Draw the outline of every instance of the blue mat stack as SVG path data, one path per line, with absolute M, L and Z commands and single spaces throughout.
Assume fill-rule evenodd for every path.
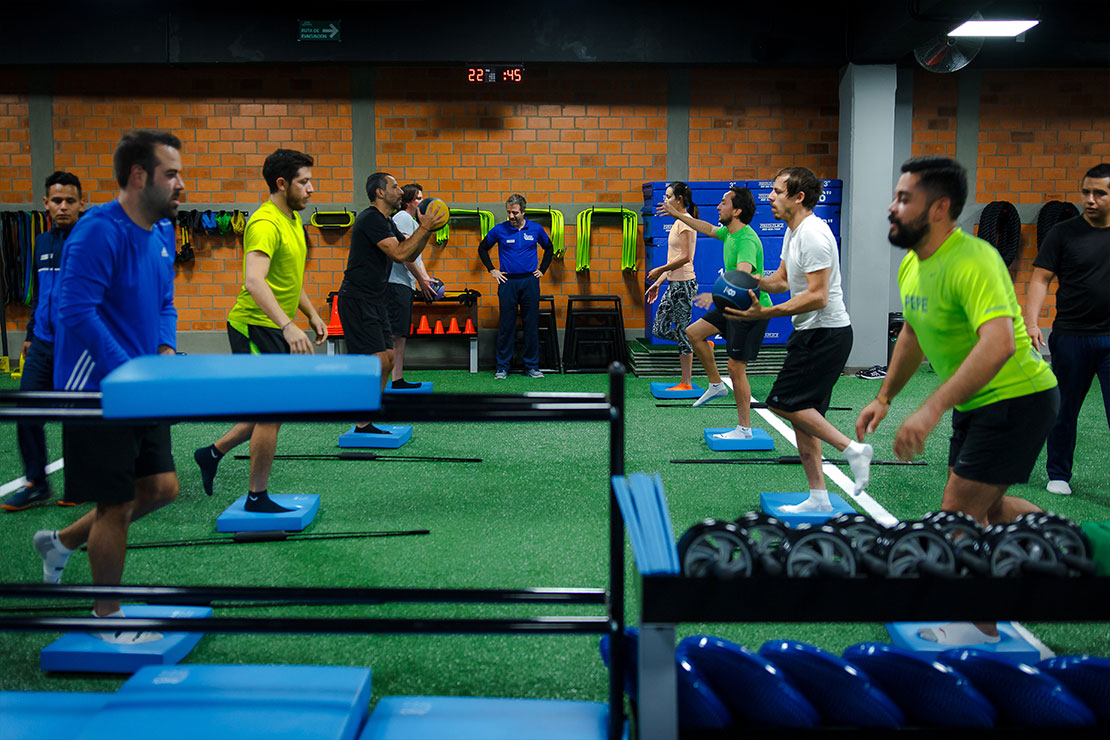
M 660 474 L 633 473 L 626 476 L 613 476 L 611 481 L 629 536 L 637 566 L 643 575 L 680 573 L 678 553 Z
M 951 649 L 934 659 L 885 643 L 863 643 L 847 648 L 842 658 L 809 644 L 787 640 L 770 640 L 756 652 L 718 637 L 696 635 L 683 639 L 676 648 L 677 710 L 680 729 L 739 727 L 764 728 L 807 728 L 825 726 L 892 729 L 902 727 L 988 728 L 1000 725 L 1027 727 L 1088 727 L 1107 722 L 1110 693 L 1110 660 L 1088 656 L 1057 657 L 1035 665 L 1016 665 L 985 652 L 968 649 Z M 639 695 L 635 669 L 638 634 L 631 627 L 626 632 L 629 675 L 624 687 L 634 703 Z M 609 666 L 608 637 L 599 645 L 603 661 Z
M 786 224 L 774 219 L 768 200 L 774 181 L 747 181 L 688 181 L 701 220 L 717 224 L 717 207 L 725 191 L 735 185 L 750 188 L 757 204 L 756 213 L 751 225 L 761 239 L 764 250 L 764 269 L 768 274 L 778 268 Z M 674 220 L 667 216 L 655 216 L 656 206 L 662 203 L 668 182 L 646 182 L 642 187 L 644 202 L 642 211 L 648 270 L 666 263 L 667 239 Z M 723 243 L 715 238 L 698 235 L 693 263 L 699 292 L 710 292 L 723 263 Z M 842 180 L 824 180 L 822 193 L 813 213 L 828 223 L 839 244 Z M 764 337 L 764 345 L 784 345 L 793 329 L 789 318 L 775 318 L 770 321 Z M 654 337 L 650 332 L 658 303 L 646 306 L 645 339 L 654 345 L 674 345 L 669 341 Z M 789 293 L 771 294 L 772 303 L 778 304 L 789 298 Z M 707 310 L 694 306 L 692 320 L 700 318 Z

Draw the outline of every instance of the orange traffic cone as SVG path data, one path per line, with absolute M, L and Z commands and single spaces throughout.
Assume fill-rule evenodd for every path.
M 446 333 L 449 334 L 460 334 L 462 333 L 458 325 L 457 318 L 453 316 L 450 320 L 449 326 Z
M 431 334 L 432 332 L 431 328 L 429 325 L 428 319 L 426 315 L 421 317 L 416 333 L 419 334 Z
M 338 312 L 338 296 L 332 301 L 332 308 L 328 328 L 328 332 L 329 336 L 338 337 L 343 335 L 343 329 Z
M 471 319 L 467 318 L 463 332 L 465 334 L 476 334 L 476 331 Z
M 434 329 L 433 334 L 439 335 L 446 334 L 441 320 L 437 320 Z

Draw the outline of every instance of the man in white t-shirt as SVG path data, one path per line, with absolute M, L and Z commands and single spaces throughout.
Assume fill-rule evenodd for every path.
M 394 351 L 394 362 L 391 385 L 395 389 L 416 388 L 420 384 L 403 381 L 403 368 L 405 345 L 411 327 L 412 301 L 413 292 L 418 283 L 427 300 L 433 300 L 435 293 L 430 277 L 423 266 L 422 258 L 418 255 L 413 262 L 394 263 L 387 284 L 388 313 Z M 424 197 L 421 184 L 414 183 L 403 186 L 400 208 L 392 219 L 397 228 L 407 239 L 419 225 L 416 216 L 418 208 Z
M 786 359 L 766 401 L 769 409 L 791 423 L 796 435 L 798 451 L 809 483 L 809 498 L 797 505 L 782 507 L 792 513 L 832 510 L 822 468 L 822 439 L 841 451 L 849 463 L 855 482 L 855 493 L 862 492 L 868 483 L 872 446 L 853 441 L 830 424 L 824 417 L 831 399 L 831 393 L 849 355 L 854 340 L 849 316 L 844 306 L 837 244 L 827 224 L 812 213 L 821 192 L 821 182 L 809 168 L 794 167 L 779 170 L 769 201 L 775 218 L 787 223 L 780 265 L 774 274 L 760 279 L 760 290 L 770 293 L 791 292 L 791 298 L 778 305 L 763 307 L 754 298 L 748 311 L 725 308 L 726 315 L 750 321 L 791 315 L 794 330 L 787 344 Z

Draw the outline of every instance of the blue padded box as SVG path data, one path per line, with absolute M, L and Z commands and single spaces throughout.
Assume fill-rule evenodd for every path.
M 841 209 L 840 205 L 816 205 L 813 210 L 814 215 L 823 220 L 828 224 L 834 236 L 840 236 Z
M 109 373 L 101 382 L 104 418 L 192 418 L 216 415 L 240 415 L 247 420 L 252 413 L 346 412 L 353 409 L 371 411 L 381 408 L 381 364 L 376 355 L 339 355 L 226 355 L 146 356 L 133 359 Z
M 86 725 L 113 695 L 108 693 L 68 692 L 21 692 L 0 692 L 0 737 L 24 740 L 66 740 L 79 737 Z
M 386 696 L 379 701 L 360 735 L 359 740 L 512 740 L 604 740 L 607 736 L 608 706 L 601 702 L 525 699 L 440 696 Z
M 184 740 L 233 738 L 243 740 L 354 740 L 367 715 L 371 688 L 371 671 L 367 668 L 329 666 L 263 665 L 185 665 L 169 668 L 145 668 L 125 683 L 81 736 L 83 740 Z
M 767 275 L 773 274 L 780 264 L 783 242 L 783 236 L 769 236 L 760 238 L 764 253 L 764 274 Z M 782 295 L 788 295 L 787 292 Z M 773 296 L 780 294 L 771 294 Z
M 1012 662 L 1034 664 L 1041 660 L 1038 649 L 1025 640 L 1010 622 L 998 622 L 997 627 L 1001 638 L 1000 642 L 991 644 L 978 644 L 970 647 L 997 655 Z M 894 645 L 935 658 L 939 653 L 953 649 L 952 645 L 940 644 L 926 640 L 917 634 L 920 628 L 941 626 L 947 622 L 891 622 L 884 625 Z
M 692 390 L 679 390 L 673 391 L 668 389 L 679 383 L 675 383 L 665 382 L 651 382 L 650 386 L 652 397 L 663 399 L 680 399 L 699 398 L 704 392 L 704 388 L 694 383 Z
M 823 524 L 828 520 L 841 514 L 852 514 L 856 513 L 855 509 L 837 494 L 830 492 L 829 499 L 833 510 L 828 512 L 790 513 L 782 512 L 782 506 L 801 503 L 809 497 L 809 493 L 777 492 L 760 494 L 760 503 L 762 511 L 781 520 L 787 525 L 792 527 L 801 524 Z
M 695 276 L 699 283 L 708 283 L 712 286 L 723 268 L 723 250 L 724 242 L 714 237 L 707 237 L 699 235 L 696 240 L 693 261 Z
M 270 498 L 275 503 L 292 510 L 287 512 L 267 513 L 249 512 L 244 509 L 248 495 L 241 495 L 217 517 L 217 532 L 266 531 L 278 530 L 285 531 L 301 531 L 311 523 L 319 509 L 319 496 L 315 494 L 271 494 Z
M 757 234 L 762 239 L 766 237 L 784 237 L 787 227 L 784 221 L 779 220 L 775 218 L 769 205 L 757 205 L 754 218 L 750 225 Z
M 146 666 L 174 665 L 184 658 L 200 640 L 203 632 L 164 632 L 161 640 L 133 645 L 119 645 L 106 642 L 87 632 L 68 632 L 40 652 L 40 668 L 45 671 L 132 673 Z M 135 618 L 207 618 L 212 616 L 211 607 L 150 605 L 124 605 L 123 609 L 125 616 Z
M 394 388 L 391 382 L 387 384 L 384 393 L 389 394 L 429 394 L 433 392 L 433 383 L 430 381 L 424 381 L 419 383 L 417 387 L 411 388 Z
M 774 449 L 774 441 L 764 430 L 752 428 L 753 438 L 748 440 L 728 440 L 714 439 L 713 435 L 731 431 L 736 427 L 728 427 L 724 428 L 705 428 L 704 433 L 704 441 L 712 451 L 765 451 Z
M 770 319 L 764 335 L 764 345 L 785 345 L 793 331 L 793 325 L 791 317 L 775 317 Z M 771 294 L 772 305 L 778 305 L 790 299 L 789 292 Z
M 360 448 L 393 449 L 401 447 L 411 439 L 413 432 L 412 426 L 406 425 L 396 425 L 376 424 L 377 429 L 388 431 L 388 434 L 361 433 L 355 431 L 354 426 L 339 436 L 338 443 L 339 448 Z

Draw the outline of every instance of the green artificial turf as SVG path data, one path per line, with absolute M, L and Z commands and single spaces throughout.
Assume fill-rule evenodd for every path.
M 517 587 L 605 587 L 607 574 L 608 435 L 603 423 L 417 423 L 412 441 L 395 454 L 484 458 L 481 464 L 420 462 L 278 461 L 271 476 L 271 493 L 321 493 L 321 511 L 307 532 L 430 529 L 428 536 L 142 550 L 129 553 L 125 584 L 284 586 Z M 448 694 L 604 700 L 607 679 L 593 636 L 523 635 L 497 636 L 413 635 L 239 635 L 208 634 L 186 660 L 197 663 L 306 663 L 371 666 L 374 694 Z M 799 465 L 672 465 L 671 458 L 740 457 L 743 453 L 709 453 L 702 441 L 702 428 L 734 425 L 734 408 L 659 408 L 649 393 L 650 379 L 627 378 L 628 409 L 626 470 L 661 472 L 676 534 L 705 517 L 732 518 L 758 507 L 759 492 L 805 490 L 805 478 Z M 214 424 L 177 424 L 172 430 L 182 492 L 175 503 L 137 523 L 131 530 L 132 543 L 213 536 L 216 516 L 246 489 L 248 462 L 228 456 L 222 463 L 214 497 L 204 496 L 191 452 L 218 437 L 227 427 Z M 1076 520 L 1110 520 L 1110 463 L 1105 455 L 1106 424 L 1097 387 L 1087 400 L 1081 418 L 1073 497 L 1046 494 L 1043 452 L 1029 483 L 1011 491 Z M 874 467 L 868 493 L 897 518 L 915 518 L 938 508 L 946 473 L 947 417 L 927 443 L 924 467 Z M 218 607 L 217 615 L 382 616 L 527 616 L 601 613 L 591 607 L 414 605 L 350 606 L 243 606 Z M 54 634 L 10 632 L 0 644 L 0 689 L 112 691 L 123 681 L 119 676 L 42 674 L 37 653 Z M 701 632 L 725 636 L 754 648 L 772 638 L 802 639 L 837 652 L 860 640 L 886 640 L 881 624 L 682 624 L 679 636 Z M 0 517 L 0 574 L 9 582 L 39 582 L 42 567 L 30 544 L 34 530 L 65 527 L 83 510 L 50 505 Z M 539 381 L 516 376 L 495 383 L 490 372 L 438 371 L 411 374 L 410 380 L 434 380 L 437 392 L 606 391 L 605 375 L 550 375 Z M 1110 655 L 1110 639 L 1103 625 L 1026 624 L 1055 651 Z M 914 377 L 873 439 L 877 458 L 891 459 L 891 442 L 899 421 L 915 409 L 938 382 L 925 368 Z M 278 453 L 334 453 L 343 424 L 286 424 L 280 435 Z M 832 403 L 854 411 L 829 411 L 828 419 L 849 433 L 859 410 L 876 393 L 878 382 L 845 377 L 837 384 Z M 11 425 L 9 442 L 0 453 L 0 483 L 18 477 L 22 471 Z M 89 583 L 88 558 L 80 552 L 69 561 L 64 583 Z M 631 551 L 628 547 L 626 609 L 632 623 L 638 610 Z M 754 424 L 769 431 L 777 446 L 768 456 L 793 454 L 793 448 L 757 415 Z M 60 454 L 60 432 L 51 424 L 48 437 L 52 460 Z M 773 379 L 753 378 L 753 395 L 762 400 Z M 4 615 L 27 603 L 3 600 Z M 64 488 L 63 473 L 51 476 L 59 495 Z

